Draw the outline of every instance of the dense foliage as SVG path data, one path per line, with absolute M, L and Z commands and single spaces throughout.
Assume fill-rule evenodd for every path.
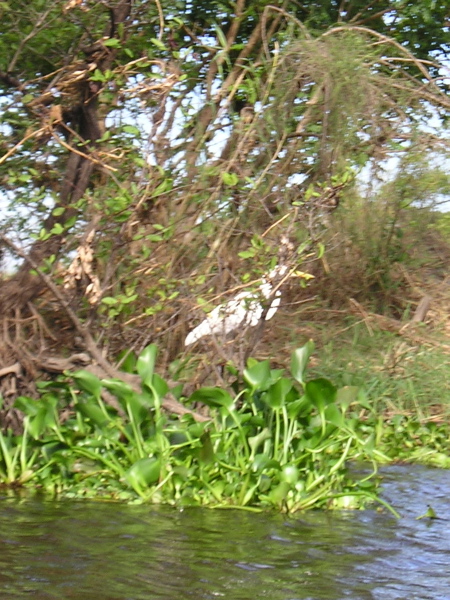
M 70 381 L 62 378 L 59 383 L 42 384 L 39 402 L 25 396 L 15 403 L 25 414 L 23 435 L 1 434 L 0 482 L 11 487 L 30 487 L 48 494 L 72 497 L 97 497 L 170 503 L 178 506 L 195 505 L 246 507 L 255 509 L 273 507 L 292 512 L 313 507 L 359 508 L 375 501 L 383 502 L 377 497 L 377 464 L 405 456 L 411 457 L 411 445 L 415 447 L 414 458 L 441 464 L 448 441 L 445 428 L 432 424 L 427 426 L 399 417 L 388 423 L 376 415 L 362 390 L 354 387 L 337 388 L 325 378 L 307 379 L 305 370 L 314 345 L 310 342 L 292 354 L 290 377 L 282 369 L 272 369 L 267 361 L 250 360 L 241 380 L 236 379 L 234 395 L 218 387 L 199 388 L 185 403 L 200 402 L 209 408 L 209 417 L 199 424 L 190 415 L 174 421 L 161 411 L 162 399 L 168 392 L 168 383 L 155 372 L 156 346 L 149 346 L 135 362 L 142 381 L 142 392 L 138 393 L 122 381 L 99 379 L 87 371 L 75 372 Z M 114 409 L 103 401 L 105 390 L 117 397 L 117 405 Z
M 425 0 L 324 2 L 168 1 L 17 0 L 1 2 L 0 68 L 2 223 L 0 238 L 5 274 L 0 282 L 0 376 L 3 479 L 8 482 L 25 481 L 28 473 L 36 485 L 79 493 L 130 494 L 161 500 L 269 505 L 295 509 L 372 496 L 372 483 L 354 481 L 345 470 L 347 458 L 377 459 L 374 437 L 356 417 L 357 410 L 369 410 L 361 396 L 348 400 L 325 379 L 303 381 L 300 367 L 293 366 L 294 382 L 264 361 L 248 362 L 262 339 L 270 338 L 272 356 L 286 340 L 265 334 L 263 326 L 197 344 L 188 355 L 183 344 L 187 333 L 208 311 L 239 290 L 259 290 L 263 276 L 282 262 L 289 276 L 279 283 L 290 302 L 279 311 L 290 315 L 292 340 L 309 339 L 297 331 L 311 271 L 333 302 L 368 298 L 381 309 L 390 307 L 393 265 L 405 263 L 419 246 L 423 231 L 437 231 L 432 209 L 449 195 L 450 182 L 443 166 L 449 154 L 446 127 L 450 106 L 444 68 L 449 49 L 448 3 Z M 174 420 L 166 416 L 168 379 L 191 381 L 190 401 L 212 407 L 210 421 Z M 137 365 L 144 390 L 116 380 L 133 355 L 140 355 Z M 153 373 L 155 345 L 160 346 L 164 379 Z M 83 366 L 70 384 L 56 375 Z M 307 349 L 293 354 L 301 364 Z M 89 367 L 93 365 L 103 371 L 98 378 Z

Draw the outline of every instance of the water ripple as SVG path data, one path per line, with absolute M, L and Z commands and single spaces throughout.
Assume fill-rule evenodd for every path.
M 450 472 L 420 467 L 395 466 L 385 470 L 384 496 L 403 515 L 399 522 L 386 512 L 368 511 L 340 513 L 311 512 L 290 518 L 275 514 L 256 514 L 239 511 L 184 510 L 87 502 L 52 502 L 22 501 L 0 498 L 0 599 L 85 600 L 91 598 L 98 600 L 207 600 L 220 598 L 238 600 L 450 600 L 450 537 L 448 531 L 450 516 Z M 440 519 L 416 519 L 426 511 L 428 503 L 432 505 Z

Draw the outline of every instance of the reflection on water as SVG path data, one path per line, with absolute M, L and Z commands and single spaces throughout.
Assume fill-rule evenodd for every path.
M 384 497 L 403 514 L 399 521 L 386 512 L 368 511 L 341 513 L 310 512 L 289 518 L 275 514 L 255 514 L 237 510 L 217 511 L 198 509 L 159 509 L 149 506 L 128 506 L 109 503 L 19 501 L 0 497 L 0 599 L 153 600 L 213 599 L 240 600 L 336 600 L 349 598 L 353 600 L 450 600 L 450 472 L 419 467 L 396 466 L 385 469 Z M 436 520 L 416 520 L 427 508 L 430 503 L 441 518 Z

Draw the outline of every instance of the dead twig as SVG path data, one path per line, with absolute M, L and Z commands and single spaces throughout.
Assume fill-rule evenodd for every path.
M 133 389 L 138 392 L 141 392 L 140 378 L 117 370 L 104 356 L 89 331 L 82 323 L 70 306 L 58 288 L 47 274 L 40 270 L 36 262 L 24 253 L 23 250 L 1 233 L 0 240 L 33 268 L 58 301 L 66 313 L 75 328 L 84 341 L 87 350 L 92 358 L 97 362 L 103 373 L 102 378 L 108 377 L 122 380 L 130 384 Z M 207 419 L 185 407 L 174 398 L 164 398 L 162 402 L 164 408 L 171 412 L 181 415 L 188 413 L 192 415 L 198 421 L 208 420 Z

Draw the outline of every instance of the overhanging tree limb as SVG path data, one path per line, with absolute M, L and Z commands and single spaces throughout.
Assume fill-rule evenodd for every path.
M 89 185 L 95 162 L 90 155 L 104 132 L 103 120 L 98 111 L 98 98 L 102 85 L 91 80 L 92 67 L 94 63 L 99 71 L 104 72 L 112 67 L 118 49 L 104 44 L 105 40 L 119 35 L 119 25 L 124 24 L 131 14 L 131 0 L 119 0 L 110 10 L 110 22 L 105 31 L 106 38 L 83 48 L 86 59 L 84 76 L 78 75 L 72 85 L 72 104 L 61 112 L 64 121 L 71 124 L 70 129 L 75 133 L 77 144 L 81 144 L 82 152 L 75 147 L 70 152 L 67 162 L 65 175 L 61 185 L 58 202 L 54 208 L 63 210 L 52 211 L 42 224 L 42 229 L 51 234 L 36 241 L 30 249 L 29 257 L 36 265 L 40 265 L 43 260 L 59 253 L 64 239 L 64 233 L 51 233 L 56 224 L 64 228 L 77 214 L 76 203 L 81 199 Z M 0 305 L 6 315 L 8 311 L 7 307 L 12 305 L 16 308 L 25 306 L 41 289 L 41 281 L 30 274 L 28 265 L 26 260 L 19 269 L 16 275 L 3 284 L 0 289 Z M 73 71 L 68 64 L 67 69 L 69 81 Z M 63 92 L 68 88 L 68 82 L 64 81 Z M 57 84 L 63 86 L 63 77 Z

